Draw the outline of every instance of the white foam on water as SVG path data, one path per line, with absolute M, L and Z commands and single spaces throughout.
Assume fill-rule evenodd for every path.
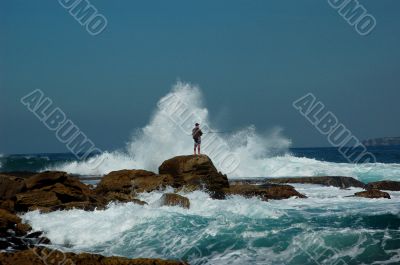
M 176 123 L 177 118 L 167 112 L 161 107 L 156 108 L 147 126 L 136 131 L 123 151 L 105 152 L 97 157 L 101 162 L 99 166 L 93 167 L 93 158 L 88 161 L 79 161 L 66 163 L 46 169 L 51 170 L 60 170 L 75 174 L 88 175 L 103 175 L 115 170 L 126 169 L 144 169 L 157 172 L 160 164 L 165 160 L 178 155 L 192 154 L 193 142 L 190 135 L 190 128 L 184 126 L 191 126 L 195 122 L 200 122 L 203 126 L 208 125 L 212 131 L 225 131 L 210 122 L 208 110 L 203 103 L 203 96 L 199 87 L 186 83 L 178 82 L 167 95 L 161 98 L 157 105 L 160 106 L 170 98 L 177 99 L 181 105 L 181 110 L 195 114 L 197 118 L 184 123 Z M 255 125 L 250 125 L 235 132 L 219 135 L 203 135 L 203 143 L 207 142 L 207 137 L 217 137 L 217 143 L 228 148 L 223 150 L 222 155 L 233 154 L 239 163 L 232 172 L 225 172 L 218 160 L 218 152 L 212 153 L 213 145 L 204 146 L 203 152 L 210 155 L 218 169 L 228 174 L 228 178 L 266 177 L 295 176 L 337 175 L 364 178 L 368 180 L 377 178 L 392 179 L 400 179 L 400 164 L 364 164 L 360 165 L 325 162 L 303 157 L 294 157 L 288 153 L 291 141 L 281 135 L 281 129 L 277 128 L 265 133 L 257 132 Z
M 191 261 L 199 262 L 205 258 L 207 264 L 243 264 L 247 262 L 253 264 L 264 264 L 262 260 L 270 262 L 266 264 L 302 264 L 287 262 L 305 251 L 314 249 L 321 239 L 330 247 L 338 242 L 351 245 L 345 246 L 337 245 L 338 257 L 356 258 L 364 252 L 369 245 L 377 244 L 377 238 L 385 244 L 391 240 L 400 240 L 400 234 L 397 230 L 363 227 L 343 228 L 333 223 L 321 230 L 318 226 L 323 224 L 315 224 L 316 219 L 332 218 L 336 220 L 347 218 L 388 214 L 400 216 L 400 192 L 390 192 L 392 199 L 372 199 L 348 197 L 361 189 L 355 188 L 343 190 L 337 188 L 303 184 L 294 184 L 296 189 L 309 197 L 304 199 L 273 200 L 266 202 L 256 198 L 247 199 L 239 196 L 233 196 L 225 200 L 213 200 L 204 192 L 198 191 L 182 194 L 190 199 L 190 210 L 178 207 L 160 206 L 158 201 L 163 193 L 159 191 L 141 194 L 139 198 L 150 204 L 142 206 L 131 203 L 109 205 L 108 209 L 89 212 L 80 210 L 59 211 L 41 214 L 37 211 L 25 213 L 22 217 L 24 221 L 30 223 L 34 230 L 42 230 L 51 241 L 65 250 L 78 252 L 83 251 L 95 252 L 105 255 L 120 255 L 130 257 L 179 258 L 188 253 L 192 254 Z M 392 253 L 391 257 L 394 261 L 398 250 L 389 249 Z M 282 244 L 287 244 L 287 248 L 281 248 Z

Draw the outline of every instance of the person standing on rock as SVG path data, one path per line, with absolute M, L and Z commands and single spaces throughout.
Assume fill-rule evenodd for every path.
M 198 151 L 199 156 L 200 154 L 201 137 L 203 133 L 200 128 L 200 124 L 198 123 L 196 123 L 195 126 L 192 131 L 192 135 L 194 142 L 194 155 L 196 155 L 196 147 Z

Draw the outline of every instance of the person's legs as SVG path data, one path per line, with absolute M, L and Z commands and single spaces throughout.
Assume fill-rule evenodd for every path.
M 200 156 L 200 144 L 198 144 L 198 153 Z
M 194 145 L 194 155 L 196 155 L 196 142 Z

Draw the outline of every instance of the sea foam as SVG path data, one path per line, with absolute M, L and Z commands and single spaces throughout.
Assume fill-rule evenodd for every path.
M 377 180 L 381 178 L 388 179 L 397 179 L 400 174 L 400 164 L 364 164 L 358 165 L 346 163 L 338 163 L 326 162 L 308 158 L 292 156 L 288 151 L 291 144 L 290 140 L 282 136 L 282 130 L 277 127 L 272 129 L 268 132 L 259 133 L 254 125 L 250 125 L 238 131 L 217 135 L 218 141 L 228 147 L 222 151 L 232 153 L 237 159 L 237 164 L 232 172 L 227 172 L 216 163 L 217 168 L 227 174 L 229 178 L 267 177 L 294 176 L 338 175 L 355 177 L 365 181 Z M 135 168 L 136 169 L 144 169 L 157 172 L 159 165 L 165 160 L 178 155 L 191 154 L 193 146 L 191 136 L 178 124 L 160 107 L 156 107 L 148 125 L 135 131 L 131 139 L 122 151 L 105 152 L 91 160 L 99 159 L 103 162 L 93 169 L 91 161 L 79 161 L 69 162 L 46 168 L 48 170 L 60 170 L 75 174 L 88 175 L 103 175 L 115 170 Z M 160 99 L 157 106 L 161 105 L 167 98 L 176 98 L 185 106 L 185 110 L 194 113 L 203 126 L 207 125 L 213 131 L 225 131 L 217 125 L 210 122 L 208 109 L 203 105 L 203 96 L 199 87 L 187 83 L 177 82 L 169 93 Z M 202 149 L 205 154 L 210 154 L 213 145 L 209 145 Z M 202 141 L 207 142 L 207 137 L 213 136 L 205 134 Z M 215 161 L 219 161 L 212 155 L 210 157 Z

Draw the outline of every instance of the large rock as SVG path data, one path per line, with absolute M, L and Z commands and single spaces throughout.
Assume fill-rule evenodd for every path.
M 231 185 L 229 189 L 225 189 L 227 194 L 235 195 L 239 195 L 247 198 L 254 197 L 258 197 L 266 201 L 270 199 L 278 200 L 283 199 L 287 199 L 291 197 L 306 198 L 306 196 L 300 193 L 294 189 L 294 187 L 287 185 L 266 184 L 262 185 L 238 184 L 234 184 L 236 185 Z
M 173 180 L 171 176 L 167 175 L 157 175 L 152 172 L 144 170 L 121 170 L 117 171 L 114 171 L 104 176 L 96 188 L 96 192 L 100 194 L 106 194 L 109 192 L 115 192 L 127 194 L 131 194 L 145 192 L 149 192 L 172 185 Z
M 366 185 L 366 189 L 374 189 L 385 190 L 396 191 L 400 191 L 400 181 L 380 181 L 376 182 L 373 182 L 369 183 Z
M 6 210 L 2 209 L 0 209 L 0 228 L 1 230 L 5 230 L 9 228 L 13 228 L 16 224 L 21 222 L 21 218 L 14 214 Z
M 88 186 L 82 183 L 76 178 L 64 172 L 54 171 L 45 171 L 47 172 L 40 173 L 25 179 L 26 190 L 24 192 L 16 194 L 15 209 L 19 211 L 23 211 L 39 209 L 45 212 L 60 209 L 70 209 L 71 207 L 75 207 L 85 209 L 94 209 L 98 203 L 94 193 Z
M 122 257 L 105 257 L 100 255 L 84 253 L 77 254 L 73 253 L 64 253 L 57 250 L 53 250 L 45 248 L 31 248 L 33 249 L 9 253 L 6 252 L 0 253 L 0 264 L 5 265 L 27 265 L 60 264 L 71 265 L 69 264 L 80 265 L 184 265 L 188 263 L 177 261 L 172 261 L 157 259 L 146 259 L 142 258 L 136 259 L 130 259 Z
M 342 188 L 342 189 L 351 187 L 355 187 L 364 188 L 365 184 L 351 177 L 331 176 L 318 176 L 316 177 L 307 177 L 275 178 L 271 178 L 267 180 L 270 183 L 289 183 L 312 184 L 316 184 L 326 186 L 332 186 Z
M 183 196 L 177 194 L 171 193 L 166 193 L 165 195 L 164 193 L 160 199 L 160 205 L 163 206 L 178 206 L 189 209 L 190 207 L 190 203 L 189 199 Z
M 17 196 L 15 208 L 18 211 L 26 211 L 35 209 L 38 207 L 42 207 L 49 208 L 60 205 L 62 204 L 54 192 L 50 191 L 34 190 L 36 191 L 31 191 L 24 193 L 18 194 Z
M 13 198 L 17 193 L 19 193 L 25 189 L 26 189 L 25 181 L 21 178 L 14 177 L 0 174 L 0 199 L 4 200 Z
M 383 192 L 379 190 L 373 189 L 365 191 L 355 193 L 354 196 L 356 197 L 373 198 L 384 198 L 391 199 L 390 195 L 386 192 Z
M 204 189 L 209 192 L 212 198 L 221 199 L 225 197 L 224 189 L 229 187 L 229 183 L 226 175 L 224 175 L 217 170 L 209 157 L 205 155 L 190 155 L 186 156 L 178 156 L 170 159 L 163 162 L 159 169 L 159 174 L 168 174 L 173 177 L 174 187 L 178 188 L 185 187 L 190 190 L 197 189 Z

